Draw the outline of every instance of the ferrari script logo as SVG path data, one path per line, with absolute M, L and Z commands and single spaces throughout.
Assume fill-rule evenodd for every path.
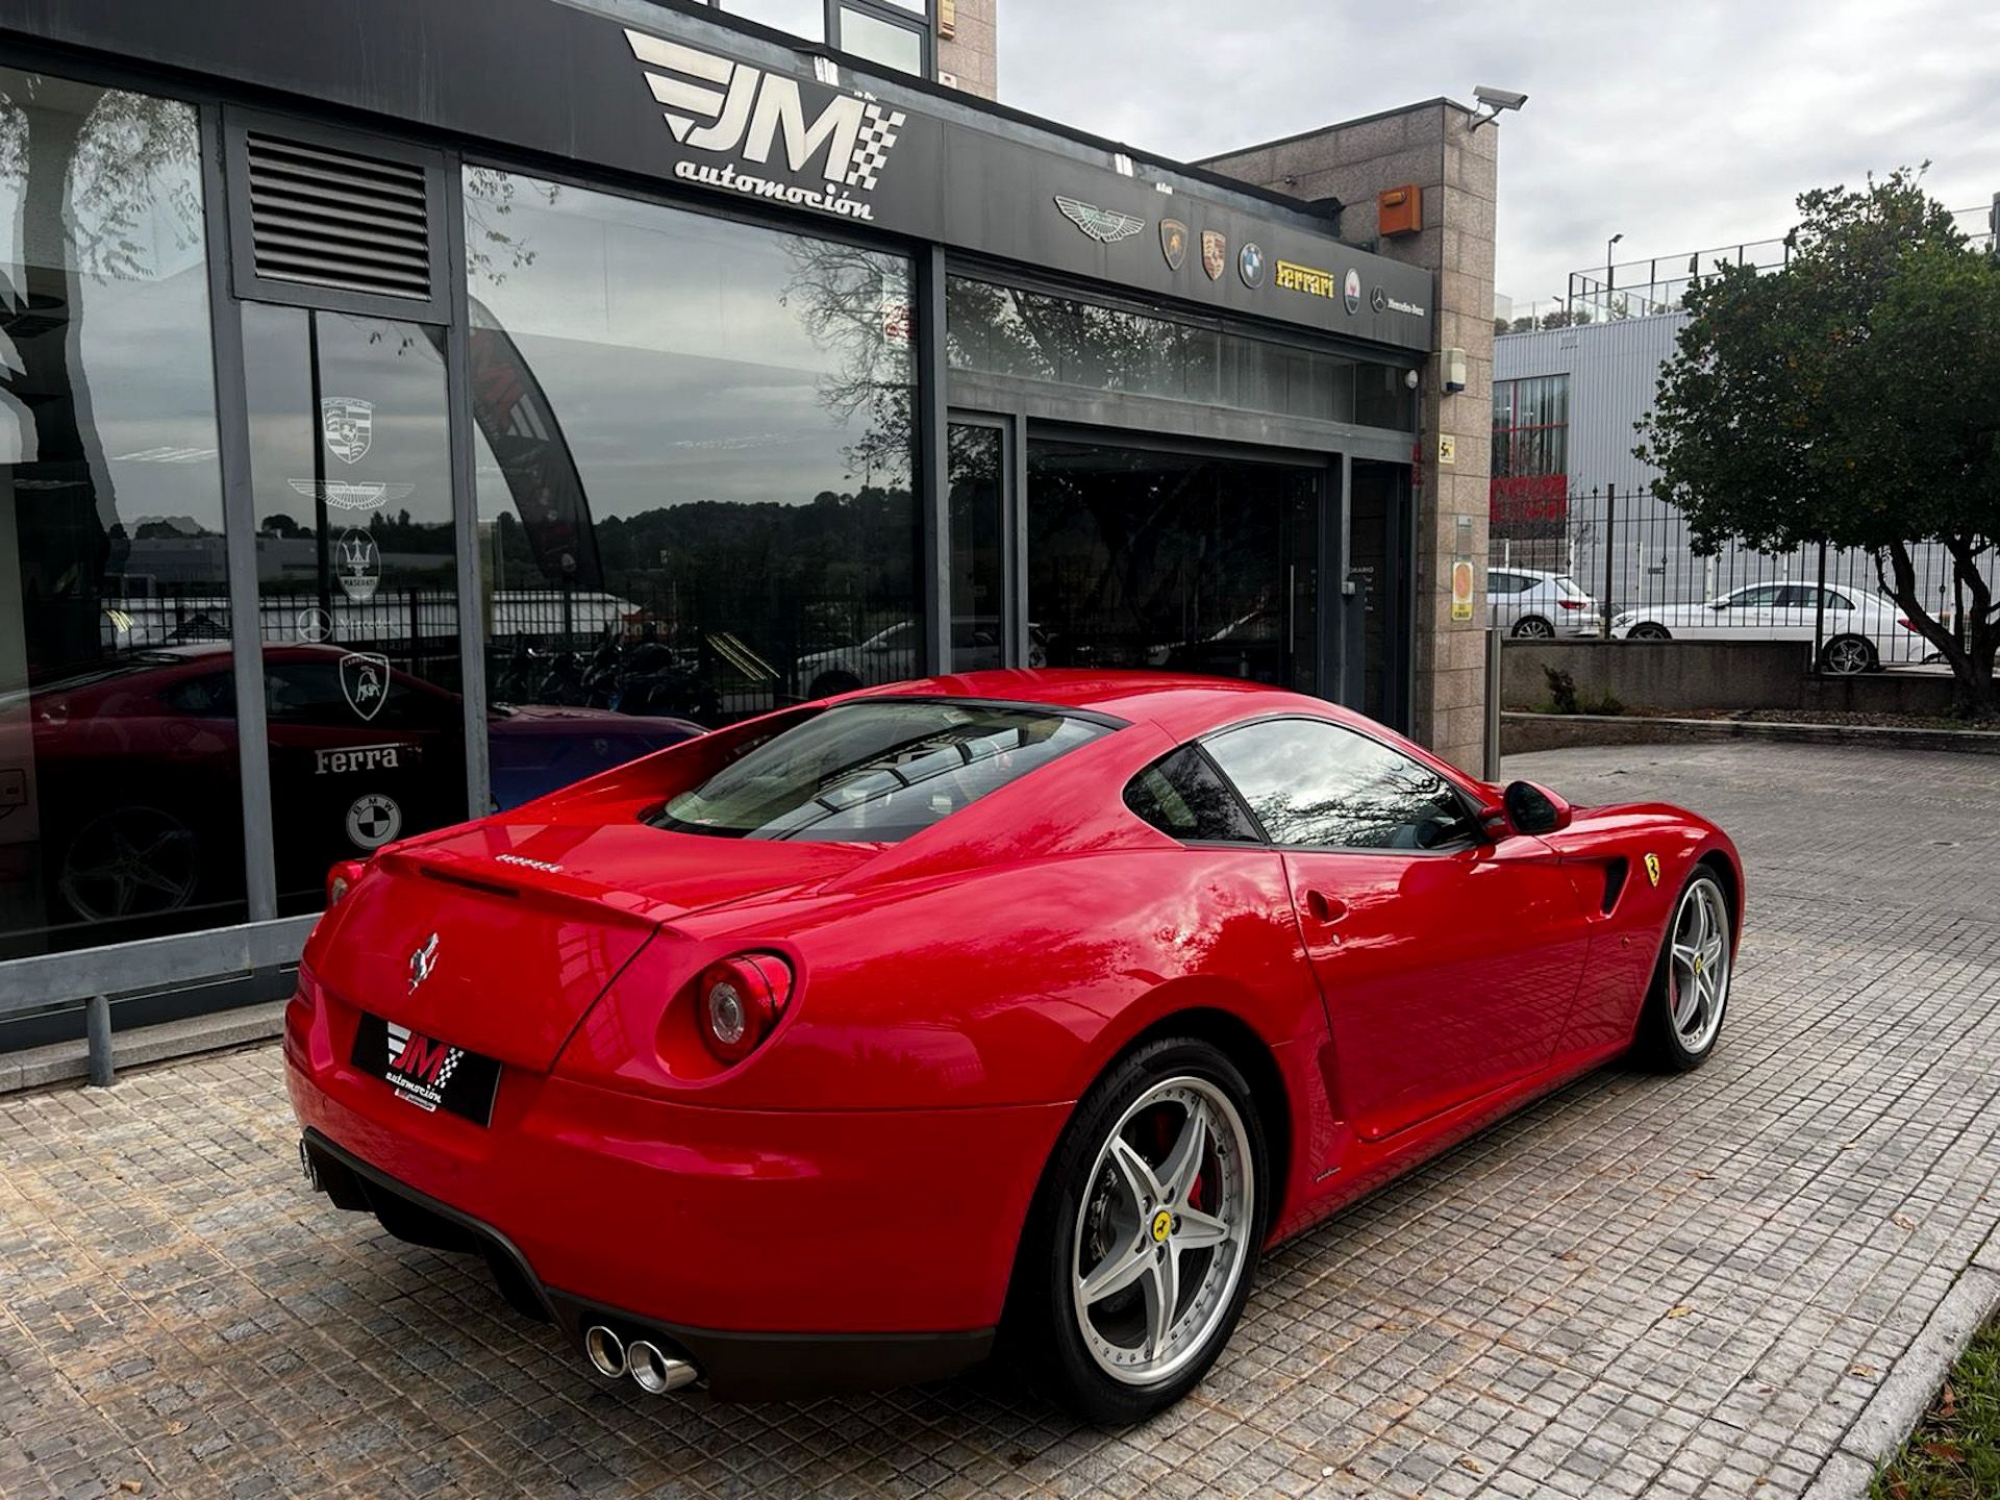
M 1173 1224 L 1173 1216 L 1167 1209 L 1161 1209 L 1154 1216 L 1150 1225 L 1150 1233 L 1155 1243 L 1164 1243 L 1170 1235 Z
M 1657 855 L 1649 852 L 1644 857 L 1644 865 L 1651 885 L 1655 887 L 1659 885 L 1661 877 L 1661 868 L 1659 859 Z
M 411 953 L 408 966 L 410 978 L 408 990 L 412 993 L 432 975 L 436 967 L 440 936 L 434 931 L 425 944 Z

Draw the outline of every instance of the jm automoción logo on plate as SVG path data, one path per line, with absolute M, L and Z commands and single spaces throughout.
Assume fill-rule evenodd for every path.
M 624 33 L 674 141 L 689 151 L 727 160 L 716 166 L 685 158 L 673 168 L 676 178 L 754 197 L 864 221 L 875 217 L 866 196 L 876 189 L 908 116 L 856 95 L 833 94 L 809 121 L 799 80 L 628 28 Z M 746 170 L 739 162 L 803 177 L 818 160 L 818 187 Z

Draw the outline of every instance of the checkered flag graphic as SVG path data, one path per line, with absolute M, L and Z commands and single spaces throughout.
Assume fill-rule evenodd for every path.
M 866 191 L 874 188 L 890 151 L 898 139 L 897 133 L 907 120 L 902 111 L 885 111 L 880 105 L 871 103 L 864 108 L 864 121 L 858 133 L 851 168 L 845 179 L 846 186 Z
M 441 1093 L 447 1087 L 456 1068 L 464 1055 L 462 1049 L 450 1048 L 439 1070 L 436 1080 L 436 1086 Z

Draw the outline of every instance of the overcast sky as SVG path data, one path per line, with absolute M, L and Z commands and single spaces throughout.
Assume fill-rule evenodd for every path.
M 1669 256 L 1779 235 L 1793 223 L 1796 193 L 1930 160 L 1929 188 L 1952 209 L 1983 207 L 2000 187 L 2000 5 L 1990 0 L 1687 0 L 1666 7 L 1611 0 L 1132 0 L 999 0 L 1002 101 L 1138 147 L 1189 160 L 1442 94 L 1469 104 L 1475 83 L 1529 93 L 1525 111 L 1502 118 L 1497 291 L 1521 301 L 1561 297 L 1568 271 L 1602 263 L 1608 236 L 1623 231 L 1619 260 Z

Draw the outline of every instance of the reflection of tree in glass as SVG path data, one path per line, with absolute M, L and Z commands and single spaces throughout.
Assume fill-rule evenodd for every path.
M 81 349 L 86 285 L 160 275 L 163 251 L 193 247 L 201 239 L 196 113 L 184 104 L 10 70 L 0 78 L 0 191 L 19 200 L 20 258 L 0 279 L 0 330 L 11 347 L 0 363 L 0 397 L 14 409 L 23 435 L 15 489 L 26 602 L 37 623 L 28 633 L 30 668 L 70 665 L 94 659 L 103 651 L 99 621 L 105 581 L 127 545 L 94 417 L 87 375 L 73 360 Z
M 463 188 L 468 274 L 474 281 L 494 288 L 505 282 L 510 272 L 533 265 L 536 252 L 526 239 L 503 223 L 523 193 L 533 198 L 538 206 L 555 208 L 562 189 L 559 184 L 515 175 L 495 168 L 467 166 Z
M 845 450 L 851 477 L 864 484 L 908 482 L 913 464 L 913 414 L 910 394 L 913 317 L 907 260 L 842 243 L 790 235 L 784 241 L 794 274 L 779 295 L 780 304 L 793 310 L 816 347 L 835 356 L 839 367 L 818 379 L 818 400 L 845 427 L 861 416 L 867 425 Z

